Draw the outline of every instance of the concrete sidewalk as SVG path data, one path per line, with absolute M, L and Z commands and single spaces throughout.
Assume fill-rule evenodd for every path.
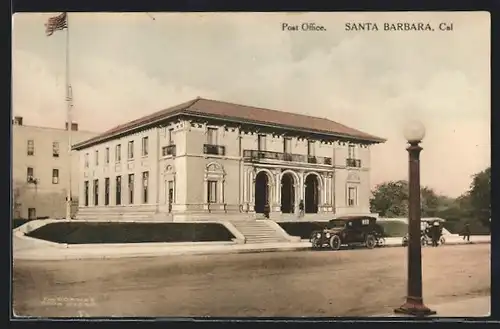
M 223 242 L 197 243 L 158 243 L 98 245 L 94 244 L 90 245 L 72 245 L 58 244 L 31 238 L 25 236 L 13 235 L 13 240 L 14 250 L 13 255 L 14 259 L 35 260 L 93 259 L 166 256 L 183 255 L 198 255 L 240 253 L 270 252 L 275 251 L 288 251 L 311 250 L 311 245 L 310 241 L 275 243 L 242 244 Z M 401 247 L 401 238 L 388 238 L 384 247 Z M 463 244 L 467 244 L 461 237 L 449 238 L 446 245 Z M 490 243 L 490 236 L 484 237 L 473 237 L 470 243 Z
M 429 317 L 429 318 L 442 317 L 461 318 L 482 317 L 489 317 L 491 310 L 491 296 L 483 296 L 479 297 L 475 297 L 456 301 L 438 304 L 427 304 L 426 306 L 438 313 Z M 405 316 L 393 313 L 392 314 L 378 315 L 375 317 L 405 317 Z

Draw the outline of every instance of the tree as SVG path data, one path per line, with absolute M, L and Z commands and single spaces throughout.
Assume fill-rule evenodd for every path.
M 377 213 L 382 217 L 405 217 L 408 213 L 408 182 L 403 180 L 391 181 L 377 185 L 372 192 L 372 197 L 370 200 L 370 208 L 371 212 Z
M 491 167 L 488 168 L 474 175 L 468 194 L 468 200 L 473 217 L 480 221 L 484 225 L 489 227 L 491 215 Z
M 372 212 L 377 213 L 382 217 L 405 217 L 408 215 L 409 189 L 408 182 L 404 180 L 400 180 L 398 181 L 391 181 L 380 184 L 372 191 L 372 197 L 370 200 L 370 208 Z M 436 217 L 441 209 L 451 202 L 449 198 L 442 196 L 436 194 L 434 190 L 428 187 L 421 187 L 421 213 L 422 217 Z

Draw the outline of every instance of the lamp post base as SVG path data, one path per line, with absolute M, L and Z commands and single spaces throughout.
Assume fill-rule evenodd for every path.
M 420 317 L 424 317 L 437 314 L 436 313 L 436 311 L 434 311 L 425 306 L 422 302 L 414 302 L 408 301 L 400 307 L 394 310 L 395 314 L 400 314 L 413 316 Z

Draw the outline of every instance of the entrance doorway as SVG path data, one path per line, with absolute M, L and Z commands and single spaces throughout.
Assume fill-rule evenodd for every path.
M 265 206 L 269 201 L 269 192 L 268 188 L 269 180 L 268 175 L 262 171 L 257 174 L 255 181 L 255 205 L 254 209 L 256 213 L 263 213 Z
M 290 173 L 286 173 L 282 176 L 281 183 L 281 213 L 294 213 L 295 207 L 295 200 L 294 179 Z
M 305 213 L 318 213 L 319 197 L 319 185 L 318 178 L 315 174 L 311 174 L 307 176 L 305 183 L 306 184 L 305 189 Z

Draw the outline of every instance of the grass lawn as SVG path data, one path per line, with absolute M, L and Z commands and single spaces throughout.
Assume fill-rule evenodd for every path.
M 12 229 L 14 229 L 30 221 L 27 219 L 13 219 L 12 222 Z
M 105 244 L 118 243 L 136 243 L 159 242 L 198 242 L 221 241 L 230 241 L 235 238 L 231 232 L 226 229 L 222 224 L 214 223 L 140 223 L 100 222 L 61 222 L 48 224 L 27 234 L 27 236 L 59 243 L 76 244 L 90 244 L 101 243 Z
M 325 226 L 327 222 L 277 222 L 289 235 L 294 236 L 299 236 L 303 239 L 309 239 L 313 231 L 322 230 Z
M 277 222 L 289 235 L 294 236 L 299 236 L 303 239 L 309 239 L 313 231 L 322 230 L 325 226 L 327 222 L 313 222 L 307 221 L 309 222 Z M 407 224 L 400 222 L 377 222 L 383 229 L 387 237 L 402 237 L 406 234 L 407 230 Z

